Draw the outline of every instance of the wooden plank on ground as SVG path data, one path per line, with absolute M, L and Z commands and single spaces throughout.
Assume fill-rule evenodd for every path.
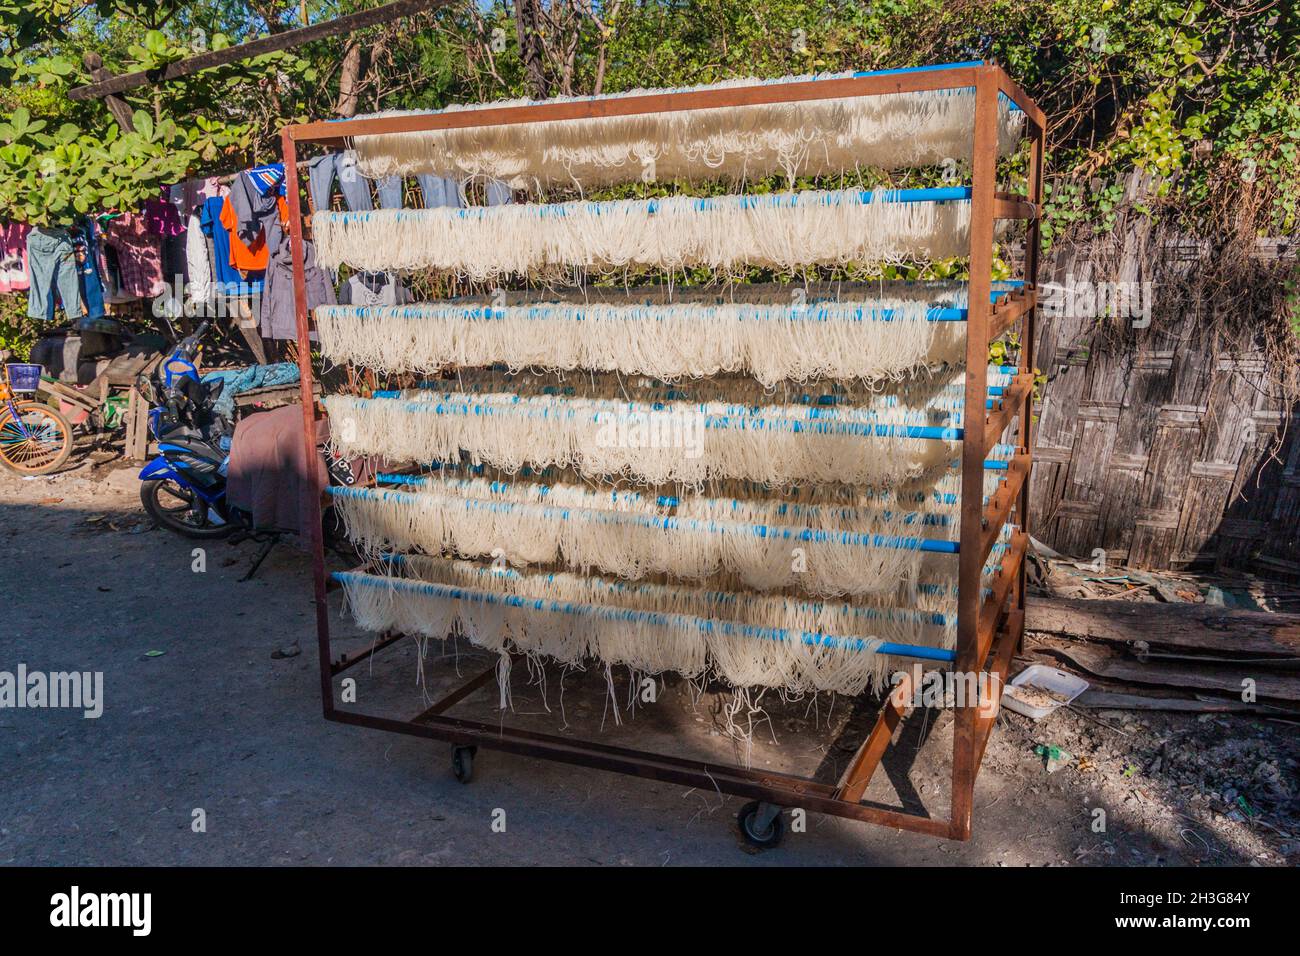
M 1171 711 L 1201 713 L 1266 713 L 1272 716 L 1290 716 L 1293 712 L 1257 703 L 1250 704 L 1236 700 L 1190 697 L 1167 697 L 1113 692 L 1089 689 L 1072 702 L 1071 706 L 1094 710 L 1118 710 Z
M 1144 641 L 1151 645 L 1191 650 L 1223 652 L 1230 651 L 1232 655 L 1255 655 L 1271 657 L 1294 657 L 1300 654 L 1300 614 L 1276 614 L 1228 609 L 1198 604 L 1147 604 L 1113 600 L 1097 600 L 1032 597 L 1027 603 L 1027 629 L 1031 631 L 1123 644 Z
M 1250 686 L 1258 699 L 1300 702 L 1300 677 L 1271 672 L 1266 668 L 1197 666 L 1151 662 L 1143 663 L 1123 657 L 1113 651 L 1097 646 L 1069 645 L 1059 642 L 1048 648 L 1052 654 L 1062 657 L 1091 674 L 1112 681 L 1241 695 Z

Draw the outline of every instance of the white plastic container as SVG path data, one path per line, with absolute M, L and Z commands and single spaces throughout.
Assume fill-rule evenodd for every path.
M 1079 677 L 1046 665 L 1034 664 L 1023 670 L 1010 681 L 1002 697 L 1002 706 L 1037 721 L 1049 715 L 1058 708 L 1073 701 L 1089 687 L 1089 682 Z M 1015 697 L 1010 688 L 1028 684 L 1051 691 L 1067 699 L 1049 706 L 1034 706 Z

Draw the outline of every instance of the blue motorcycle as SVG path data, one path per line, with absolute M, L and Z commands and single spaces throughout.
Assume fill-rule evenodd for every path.
M 203 383 L 196 367 L 202 340 L 210 325 L 204 320 L 193 334 L 183 339 L 148 381 L 140 382 L 150 390 L 149 430 L 158 443 L 159 455 L 140 472 L 142 506 L 158 525 L 190 538 L 223 538 L 237 527 L 247 527 L 240 514 L 226 500 L 226 480 L 233 425 L 212 410 L 225 384 L 221 381 Z
M 139 386 L 150 400 L 149 428 L 158 445 L 159 455 L 140 472 L 142 505 L 158 525 L 190 538 L 216 539 L 232 536 L 235 541 L 251 538 L 267 545 L 254 563 L 253 572 L 280 535 L 279 529 L 253 528 L 251 514 L 229 503 L 226 492 L 234 425 L 213 409 L 226 385 L 222 379 L 203 381 L 196 365 L 209 324 L 204 320 L 193 334 L 182 340 L 149 380 L 141 378 Z M 352 485 L 355 479 L 350 462 L 322 448 L 329 484 Z M 324 521 L 327 543 L 331 538 L 336 522 Z

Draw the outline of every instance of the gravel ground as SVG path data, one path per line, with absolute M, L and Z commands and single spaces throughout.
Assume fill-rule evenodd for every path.
M 134 469 L 84 463 L 64 475 L 28 480 L 0 475 L 0 540 L 9 559 L 1 587 L 4 622 L 0 671 L 101 671 L 104 683 L 103 715 L 91 720 L 72 710 L 0 709 L 0 762 L 8 771 L 0 796 L 0 862 L 28 864 L 514 864 L 645 865 L 898 864 L 1027 865 L 1284 864 L 1300 856 L 1295 833 L 1296 748 L 1292 726 L 1238 717 L 1059 713 L 1040 725 L 1004 712 L 977 785 L 974 839 L 962 844 L 809 814 L 804 832 L 791 832 L 779 850 L 749 853 L 737 836 L 733 817 L 742 800 L 480 750 L 473 784 L 452 779 L 447 745 L 325 722 L 320 710 L 308 561 L 289 547 L 277 548 L 252 582 L 239 583 L 256 546 L 207 545 L 205 571 L 194 571 L 194 544 L 152 527 L 140 509 Z M 510 720 L 536 728 L 731 760 L 743 746 L 725 732 L 717 694 L 694 695 L 682 682 L 666 682 L 656 704 L 615 726 L 601 675 L 561 678 L 549 669 L 544 690 L 516 667 Z M 753 765 L 832 773 L 847 759 L 871 715 L 825 699 L 788 703 L 766 698 L 751 741 Z M 868 797 L 885 802 L 909 801 L 945 813 L 952 723 L 947 714 L 923 712 L 905 726 L 905 745 L 890 754 Z M 354 671 L 362 704 L 405 716 L 421 708 L 414 647 L 404 643 Z M 495 684 L 466 705 L 466 713 L 500 720 Z M 474 654 L 430 664 L 431 687 L 449 679 L 456 664 L 471 674 Z M 1054 743 L 1076 758 L 1050 775 L 1034 747 Z M 333 609 L 340 647 L 365 640 Z M 919 751 L 911 746 L 923 728 L 928 736 Z

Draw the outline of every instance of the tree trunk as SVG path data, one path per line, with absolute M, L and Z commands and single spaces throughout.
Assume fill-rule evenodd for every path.
M 549 97 L 549 85 L 543 66 L 543 52 L 540 34 L 541 21 L 540 0 L 515 0 L 514 8 L 521 58 L 524 64 L 529 83 L 538 99 Z
M 338 116 L 344 118 L 352 117 L 357 113 L 359 98 L 358 94 L 361 77 L 361 47 L 354 41 L 349 41 L 344 56 L 341 68 L 338 98 L 335 111 Z

